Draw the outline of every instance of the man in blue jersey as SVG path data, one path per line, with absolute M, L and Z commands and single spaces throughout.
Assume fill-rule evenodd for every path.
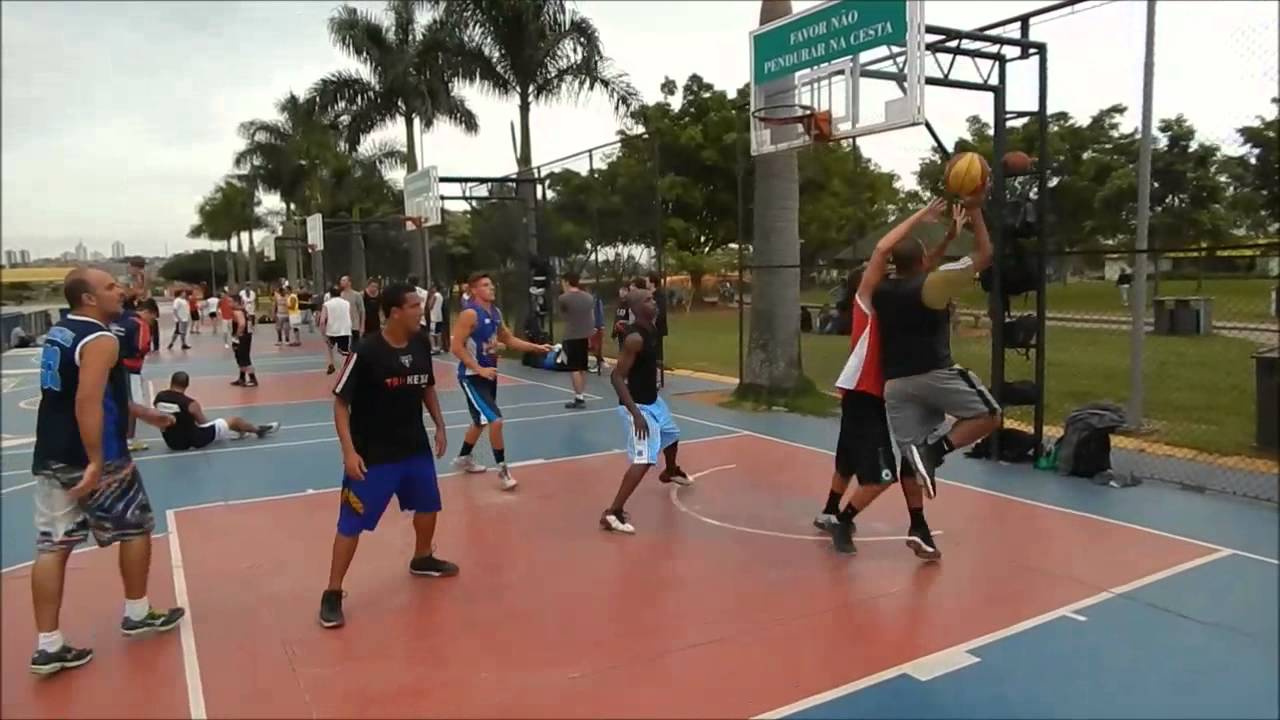
M 92 536 L 100 547 L 120 542 L 119 564 L 126 597 L 121 629 L 126 636 L 175 628 L 185 614 L 181 607 L 160 611 L 151 608 L 146 595 L 154 517 L 144 486 L 129 454 L 126 437 L 131 414 L 162 429 L 171 425 L 172 417 L 130 401 L 127 372 L 120 360 L 119 342 L 107 324 L 121 313 L 124 292 L 110 275 L 97 269 L 77 269 L 67 275 L 63 290 L 71 312 L 48 332 L 42 352 L 40 371 L 41 391 L 33 460 L 36 554 L 31 573 L 32 593 L 38 640 L 29 668 L 34 673 L 47 675 L 90 662 L 93 650 L 67 645 L 58 627 L 67 559 L 72 549 Z
M 502 415 L 496 403 L 498 348 L 499 343 L 519 352 L 551 352 L 552 346 L 531 343 L 515 337 L 503 320 L 501 311 L 493 304 L 496 294 L 494 283 L 488 273 L 475 273 L 468 279 L 469 299 L 464 302 L 451 336 L 451 351 L 459 360 L 458 373 L 459 383 L 465 395 L 472 422 L 465 435 L 460 453 L 453 464 L 466 472 L 481 473 L 487 469 L 474 461 L 471 453 L 485 427 L 490 427 L 490 440 L 502 490 L 513 490 L 518 484 L 509 471 L 505 459 Z

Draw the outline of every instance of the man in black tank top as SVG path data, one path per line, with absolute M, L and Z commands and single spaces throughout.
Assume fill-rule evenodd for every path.
M 257 425 L 237 416 L 208 420 L 199 402 L 187 394 L 190 380 L 188 373 L 179 371 L 172 374 L 169 388 L 156 394 L 153 404 L 158 411 L 174 417 L 175 423 L 164 430 L 162 436 L 167 447 L 172 450 L 190 450 L 203 448 L 216 442 L 230 439 L 234 433 L 241 437 L 251 434 L 263 438 L 279 429 L 280 423 L 274 422 L 262 425 Z
M 965 213 L 957 216 L 957 226 L 968 220 L 973 227 L 974 253 L 958 261 L 940 265 L 946 243 L 928 252 L 918 239 L 907 237 L 894 246 L 890 256 L 896 275 L 880 284 L 873 296 L 873 307 L 879 319 L 886 405 L 890 423 L 904 454 L 902 477 L 912 476 L 931 499 L 936 493 L 934 472 L 949 451 L 978 441 L 998 427 L 1000 409 L 979 378 L 953 361 L 950 346 L 950 305 L 953 297 L 973 284 L 973 277 L 991 264 L 993 249 L 980 205 L 987 192 L 982 192 L 964 201 Z M 958 419 L 948 434 L 937 434 L 947 415 Z M 938 554 L 930 539 L 927 553 Z
M 677 465 L 677 456 L 680 431 L 658 391 L 659 379 L 659 335 L 654 323 L 657 307 L 653 294 L 647 290 L 634 289 L 628 293 L 626 304 L 636 320 L 621 333 L 621 351 L 618 362 L 611 375 L 611 381 L 619 399 L 619 414 L 623 421 L 631 465 L 625 473 L 613 503 L 601 514 L 600 525 L 606 530 L 631 534 L 635 531 L 623 506 L 660 454 L 665 455 L 666 465 L 660 476 L 661 482 L 688 486 L 692 481 Z

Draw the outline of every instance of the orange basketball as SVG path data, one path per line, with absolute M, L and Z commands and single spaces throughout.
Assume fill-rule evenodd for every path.
M 1006 175 L 1011 176 L 1025 175 L 1031 172 L 1034 163 L 1031 157 L 1023 151 L 1009 151 L 1004 155 L 1002 163 Z
M 948 192 L 961 197 L 969 197 L 981 191 L 985 186 L 989 176 L 989 166 L 983 157 L 974 152 L 963 152 L 954 156 L 948 164 L 945 171 L 944 180 L 945 187 Z

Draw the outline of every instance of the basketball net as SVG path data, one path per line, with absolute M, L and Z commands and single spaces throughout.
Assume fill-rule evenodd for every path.
M 790 124 L 800 124 L 810 139 L 815 142 L 830 142 L 832 135 L 832 116 L 830 111 L 824 110 L 818 110 L 786 117 L 757 117 L 758 121 L 763 125 L 774 127 L 783 126 Z

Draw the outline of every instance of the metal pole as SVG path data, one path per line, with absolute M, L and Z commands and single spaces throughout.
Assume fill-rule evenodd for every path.
M 1039 124 L 1036 210 L 1037 222 L 1038 267 L 1039 273 L 1036 295 L 1036 314 L 1037 326 L 1035 356 L 1036 403 L 1034 413 L 1034 435 L 1037 459 L 1040 454 L 1043 443 L 1045 413 L 1046 375 L 1045 339 L 1047 308 L 1047 274 L 1048 262 L 1046 242 L 1047 190 L 1048 168 L 1050 163 L 1048 142 L 1049 124 L 1047 107 L 1048 95 L 1047 50 L 1043 49 L 1039 52 L 1038 63 L 1039 78 L 1038 93 L 1039 97 L 1037 117 Z
M 743 142 L 739 139 L 737 143 L 737 241 L 738 269 L 736 283 L 738 326 L 738 378 L 741 385 L 745 372 L 745 314 L 743 296 L 743 280 L 745 260 L 745 228 L 746 222 L 745 189 L 746 161 Z M 690 299 L 691 303 L 700 295 L 700 288 L 694 288 Z
M 424 274 L 422 281 L 424 288 L 429 288 L 431 284 L 431 270 L 430 247 L 429 231 L 424 218 L 421 227 L 421 239 L 423 250 L 424 261 L 423 262 Z
M 216 278 L 215 257 L 216 252 L 210 248 L 209 254 L 210 264 L 210 293 L 216 292 L 217 286 Z
M 1130 390 L 1127 411 L 1127 422 L 1131 428 L 1139 428 L 1143 425 L 1144 385 L 1143 360 L 1144 356 L 1148 234 L 1149 230 L 1151 169 L 1156 0 L 1147 0 L 1142 114 L 1138 164 L 1138 195 L 1137 222 L 1134 253 L 1134 280 L 1130 290 L 1131 325 L 1130 342 Z
M 659 280 L 658 287 L 654 289 L 654 293 L 664 293 L 665 284 L 664 261 L 664 223 L 660 185 L 661 178 L 660 157 L 660 150 L 657 138 L 655 134 L 651 139 L 653 155 L 654 175 L 655 223 L 655 245 L 656 263 Z M 665 338 L 659 332 L 659 385 L 665 387 Z M 665 306 L 665 295 L 655 295 L 655 299 L 662 296 L 664 312 L 669 313 L 669 307 Z M 669 327 L 669 318 L 662 318 L 663 322 Z
M 998 62 L 998 81 L 994 94 L 993 151 L 991 167 L 992 192 L 984 213 L 993 245 L 992 281 L 989 296 L 989 311 L 991 326 L 991 388 L 997 400 L 1002 397 L 1005 380 L 1005 341 L 1003 337 L 1003 324 L 1007 307 L 1006 299 L 1003 293 L 1002 260 L 1007 249 L 1004 221 L 1004 209 L 1006 201 L 1006 179 L 1002 160 L 1006 147 L 1006 93 L 1007 79 L 1006 64 L 1003 59 Z M 992 459 L 999 459 L 999 432 L 990 435 Z

